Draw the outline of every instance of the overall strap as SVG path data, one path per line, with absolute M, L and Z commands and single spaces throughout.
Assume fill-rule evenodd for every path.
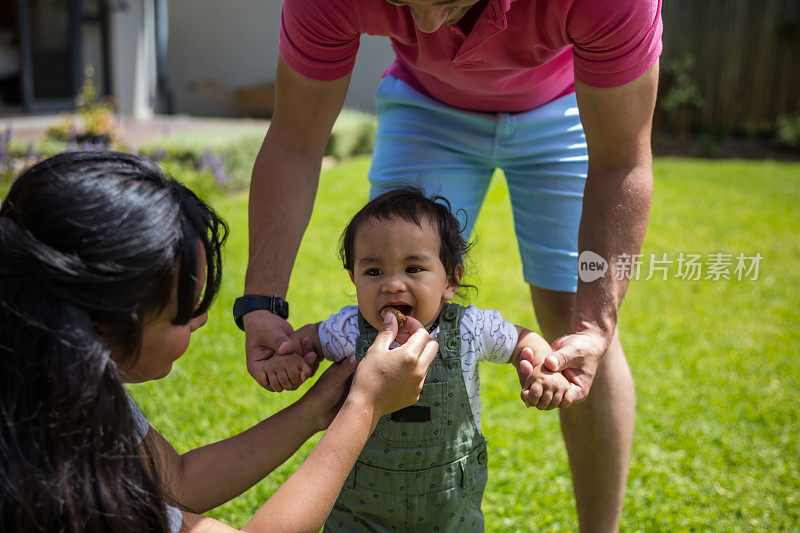
M 437 339 L 439 343 L 439 352 L 442 359 L 459 359 L 461 354 L 461 338 L 460 327 L 466 310 L 463 306 L 453 303 L 445 303 L 439 317 L 439 333 Z
M 361 360 L 365 356 L 368 349 L 374 342 L 377 336 L 378 331 L 365 319 L 359 309 L 358 314 L 358 323 L 359 333 L 356 342 L 356 349 L 355 353 L 357 360 Z

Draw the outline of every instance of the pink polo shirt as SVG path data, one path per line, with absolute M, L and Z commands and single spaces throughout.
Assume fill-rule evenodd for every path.
M 384 0 L 284 0 L 279 48 L 282 57 L 290 67 L 305 77 L 325 81 L 339 79 L 352 71 L 359 45 L 360 34 L 389 36 L 396 55 L 395 61 L 384 73 L 401 79 L 419 91 L 451 106 L 484 112 L 518 112 L 536 108 L 574 90 L 574 77 L 587 85 L 595 87 L 615 87 L 636 79 L 654 64 L 661 51 L 661 0 L 490 0 L 470 33 L 466 35 L 456 26 L 443 26 L 430 35 L 417 30 L 407 6 L 395 6 Z

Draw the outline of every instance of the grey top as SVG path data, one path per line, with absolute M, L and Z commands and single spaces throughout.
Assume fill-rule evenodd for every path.
M 128 397 L 135 419 L 135 425 L 134 430 L 139 444 L 145 437 L 150 427 L 149 423 L 141 411 L 132 399 Z M 180 510 L 175 507 L 165 504 L 167 521 L 170 533 L 179 533 L 182 523 L 182 515 Z

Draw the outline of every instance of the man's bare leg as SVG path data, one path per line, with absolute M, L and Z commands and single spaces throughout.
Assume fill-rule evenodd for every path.
M 586 401 L 560 411 L 561 427 L 569 458 L 580 528 L 584 532 L 609 532 L 618 530 L 625 493 L 635 418 L 635 395 L 632 377 L 617 333 L 601 363 Z M 547 290 L 531 286 L 531 292 L 536 315 L 544 337 L 550 342 L 567 333 L 574 294 Z

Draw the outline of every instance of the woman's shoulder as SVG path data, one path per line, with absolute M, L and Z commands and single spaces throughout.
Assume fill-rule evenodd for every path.
M 134 420 L 134 427 L 133 429 L 138 443 L 142 442 L 150 428 L 150 424 L 144 416 L 141 410 L 132 398 L 126 392 L 126 396 L 129 403 Z

